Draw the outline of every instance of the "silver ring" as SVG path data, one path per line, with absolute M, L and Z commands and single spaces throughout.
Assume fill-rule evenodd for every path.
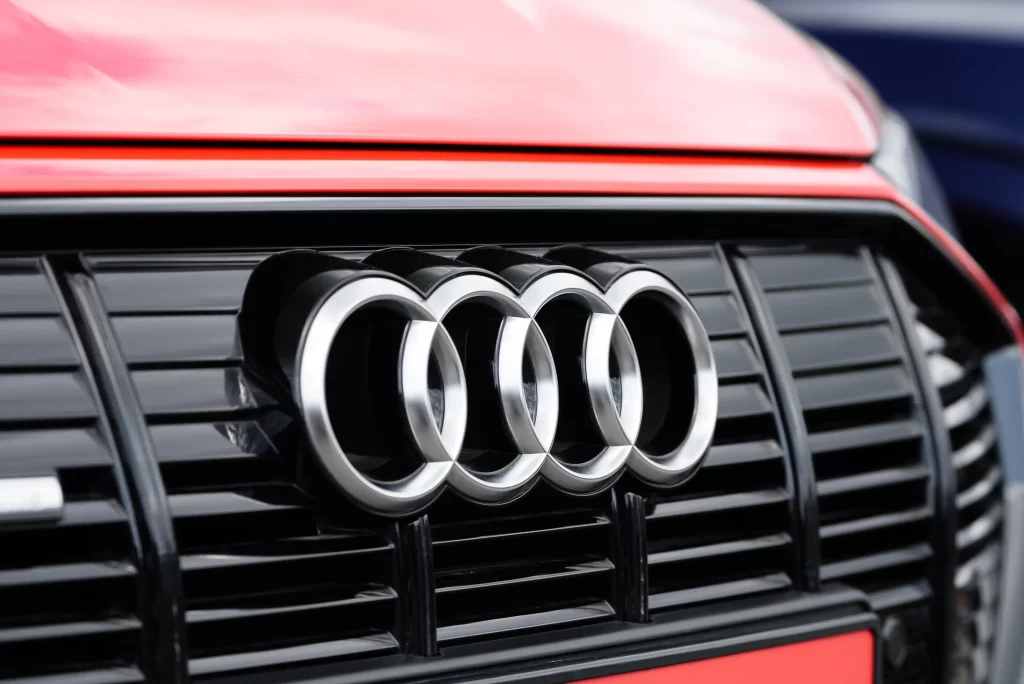
M 447 484 L 468 500 L 491 504 L 506 503 L 524 494 L 541 479 L 572 494 L 594 494 L 610 487 L 627 468 L 643 481 L 658 487 L 681 483 L 695 471 L 710 446 L 717 414 L 717 379 L 710 340 L 694 308 L 671 282 L 650 270 L 625 273 L 604 292 L 580 274 L 560 270 L 540 276 L 518 295 L 496 278 L 475 272 L 457 275 L 441 283 L 426 299 L 409 286 L 390 278 L 370 276 L 343 284 L 327 296 L 311 316 L 297 354 L 294 391 L 313 450 L 340 488 L 366 509 L 388 515 L 409 514 L 428 504 Z M 370 304 L 389 308 L 407 319 L 397 363 L 398 393 L 406 424 L 386 428 L 407 430 L 413 451 L 423 459 L 412 474 L 395 481 L 381 482 L 358 470 L 343 451 L 328 414 L 327 393 L 346 389 L 327 386 L 326 370 L 333 343 L 346 320 L 356 311 Z M 683 440 L 664 454 L 649 454 L 637 443 L 643 421 L 644 396 L 639 355 L 621 311 L 638 296 L 654 298 L 666 313 L 665 324 L 678 327 L 693 353 L 695 396 L 693 414 Z M 463 361 L 443 321 L 459 305 L 472 301 L 488 306 L 501 317 L 490 366 L 505 431 L 517 451 L 506 465 L 492 472 L 482 472 L 459 462 L 471 409 Z M 557 363 L 536 317 L 555 300 L 573 302 L 587 315 L 581 346 L 581 369 L 567 369 L 582 374 L 588 411 L 601 443 L 584 463 L 569 462 L 554 451 L 559 422 L 559 388 Z M 440 375 L 441 410 L 433 405 L 428 371 L 434 362 Z M 536 388 L 528 398 L 522 370 L 527 362 L 532 369 Z M 613 356 L 619 371 L 611 371 Z
M 701 463 L 711 444 L 718 411 L 718 390 L 717 373 L 709 336 L 693 306 L 667 278 L 651 271 L 634 271 L 624 275 L 609 288 L 606 297 L 618 314 L 629 301 L 642 294 L 654 297 L 660 301 L 683 332 L 693 355 L 696 394 L 692 420 L 683 441 L 664 455 L 652 456 L 639 447 L 634 447 L 629 460 L 629 467 L 640 479 L 659 486 L 670 486 L 678 484 L 688 478 Z
M 534 484 L 554 440 L 558 409 L 558 396 L 554 362 L 546 342 L 528 313 L 523 309 L 513 291 L 496 279 L 478 273 L 471 273 L 455 277 L 441 284 L 430 295 L 424 303 L 440 321 L 458 305 L 474 299 L 494 309 L 503 316 L 497 339 L 494 363 L 496 383 L 502 404 L 505 427 L 519 452 L 506 467 L 491 473 L 476 472 L 456 461 L 448 482 L 462 495 L 472 500 L 488 503 L 498 503 L 518 497 Z M 522 366 L 526 353 L 531 360 L 538 377 L 536 416 L 542 417 L 538 421 L 531 420 L 523 385 Z
M 338 485 L 357 502 L 369 509 L 387 514 L 399 514 L 419 509 L 439 493 L 449 476 L 462 445 L 466 422 L 465 378 L 460 364 L 454 364 L 455 372 L 449 368 L 444 389 L 446 405 L 440 430 L 432 420 L 422 421 L 422 414 L 412 415 L 423 406 L 409 408 L 423 399 L 416 395 L 417 372 L 406 373 L 405 363 L 413 347 L 422 352 L 422 346 L 443 348 L 445 358 L 458 359 L 458 353 L 447 334 L 437 334 L 441 327 L 420 296 L 410 287 L 389 278 L 367 277 L 341 286 L 326 298 L 309 323 L 298 350 L 293 389 L 313 451 Z M 405 315 L 414 324 L 426 323 L 426 327 L 409 325 L 403 344 L 402 389 L 412 428 L 418 445 L 425 445 L 424 462 L 412 475 L 397 481 L 385 482 L 371 479 L 354 466 L 343 450 L 333 429 L 328 409 L 327 367 L 333 343 L 344 322 L 356 311 L 370 304 L 382 305 Z M 424 390 L 429 356 L 422 353 Z M 425 421 L 438 433 L 434 436 L 422 426 Z M 409 329 L 416 329 L 415 340 L 410 344 Z

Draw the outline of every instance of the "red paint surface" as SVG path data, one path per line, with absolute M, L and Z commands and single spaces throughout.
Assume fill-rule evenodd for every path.
M 159 194 L 436 193 L 762 195 L 801 196 L 882 197 L 889 188 L 873 169 L 856 162 L 755 160 L 629 155 L 569 155 L 502 153 L 315 150 L 20 147 L 0 147 L 0 194 L 14 195 L 67 194 Z
M 941 246 L 955 261 L 961 265 L 999 312 L 1009 328 L 1017 345 L 1024 355 L 1024 325 L 1017 311 L 988 275 L 966 250 L 948 233 L 935 223 L 930 216 L 896 190 L 892 190 L 891 199 L 916 218 L 936 239 Z
M 270 140 L 483 144 L 805 153 L 865 157 L 875 146 L 854 99 L 815 48 L 752 0 L 445 0 L 442 12 L 435 3 L 407 0 L 0 0 L 0 137 L 51 138 Z
M 874 639 L 870 630 L 800 643 L 654 669 L 584 680 L 588 684 L 739 684 L 871 684 L 874 680 Z

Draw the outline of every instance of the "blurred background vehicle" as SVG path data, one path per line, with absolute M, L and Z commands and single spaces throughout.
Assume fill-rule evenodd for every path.
M 1024 251 L 1024 3 L 1012 0 L 762 0 L 766 6 L 842 55 L 872 83 L 886 103 L 900 112 L 912 128 L 947 193 L 961 239 L 1019 308 L 1024 304 L 1024 279 L 1017 276 L 1017 265 Z

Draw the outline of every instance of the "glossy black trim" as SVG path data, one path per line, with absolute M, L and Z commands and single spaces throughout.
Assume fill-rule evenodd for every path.
M 617 595 L 617 609 L 622 620 L 642 624 L 650 621 L 649 599 L 650 589 L 648 577 L 648 539 L 646 523 L 646 501 L 644 496 L 633 492 L 623 492 L 621 487 L 614 487 L 611 495 L 612 514 L 615 526 L 617 550 L 616 557 Z
M 744 300 L 743 306 L 750 332 L 748 338 L 763 367 L 765 376 L 765 391 L 775 410 L 773 411 L 779 443 L 784 455 L 791 453 L 791 447 L 785 420 L 782 414 L 780 400 L 777 395 L 774 379 L 768 367 L 769 363 L 763 346 Z M 801 521 L 798 508 L 800 504 L 796 495 L 796 477 L 792 460 L 785 455 L 782 460 L 785 471 L 786 488 L 788 493 L 788 516 L 790 523 L 789 533 L 792 540 L 797 540 L 801 535 Z M 727 285 L 731 292 L 742 297 L 741 289 L 731 266 L 729 253 L 719 242 L 715 248 L 719 261 L 722 265 Z M 790 574 L 792 579 L 798 577 L 797 571 L 801 566 L 799 557 L 794 557 L 793 570 Z M 805 586 L 797 579 L 796 587 Z
M 438 652 L 438 632 L 432 538 L 428 516 L 423 515 L 408 522 L 396 523 L 398 529 L 399 553 L 398 583 L 404 590 L 399 592 L 400 602 L 400 628 L 401 640 L 406 653 L 418 656 L 436 656 Z
M 515 236 L 517 227 L 529 238 L 538 234 L 528 212 L 553 213 L 588 212 L 587 218 L 600 218 L 598 212 L 608 212 L 614 224 L 622 219 L 615 212 L 663 213 L 675 231 L 670 236 L 679 241 L 719 235 L 721 240 L 823 240 L 852 235 L 892 248 L 902 258 L 943 264 L 943 270 L 932 277 L 949 282 L 949 289 L 963 291 L 963 282 L 981 292 L 962 265 L 953 261 L 933 236 L 897 206 L 884 201 L 732 198 L 516 197 L 445 197 L 261 198 L 215 197 L 208 198 L 0 199 L 0 213 L 12 216 L 102 214 L 73 233 L 73 241 L 84 242 L 101 237 L 91 229 L 108 221 L 134 220 L 145 213 L 154 221 L 180 221 L 179 212 L 202 214 L 215 221 L 226 213 L 238 213 L 239 224 L 258 213 L 308 212 L 321 213 L 318 228 L 330 223 L 336 232 L 305 231 L 297 240 L 337 240 L 336 219 L 326 211 L 382 212 L 403 220 L 394 222 L 405 240 L 410 228 L 405 219 L 442 212 L 466 210 L 459 223 L 472 223 L 477 243 L 481 234 Z M 751 342 L 761 346 L 771 387 L 784 387 L 772 358 L 783 353 L 779 347 L 765 344 L 755 336 Z M 643 234 L 622 236 L 622 231 L 595 232 L 596 239 L 608 238 L 616 243 L 660 240 L 645 227 Z M 507 211 L 513 214 L 493 229 L 480 225 L 480 211 Z M 238 240 L 227 227 L 232 220 L 212 224 L 225 226 L 225 230 L 205 230 L 223 248 Z M 131 240 L 178 240 L 177 233 L 153 229 Z M 794 574 L 799 586 L 817 587 L 817 572 L 807 573 L 808 563 L 801 563 L 804 572 Z M 1000 320 L 991 307 L 978 306 L 975 318 L 989 323 Z M 361 239 L 394 240 L 394 234 L 365 231 L 367 237 L 351 237 L 356 243 Z M 450 241 L 451 229 L 439 225 L 436 242 Z M 194 246 L 184 230 L 180 244 L 171 243 L 174 249 Z M 575 223 L 589 230 L 586 221 L 560 221 L 568 232 Z M 798 446 L 784 432 L 779 438 L 789 441 L 790 451 L 795 453 Z M 681 229 L 678 212 L 692 212 Z M 790 426 L 789 415 L 803 415 L 785 407 L 783 417 Z M 538 666 L 530 654 L 521 667 Z M 123 251 L 128 243 L 118 245 L 114 239 L 112 247 Z M 747 301 L 748 314 L 753 318 L 755 312 Z M 930 243 L 934 249 L 922 248 L 922 243 Z M 21 228 L 14 217 L 10 226 Z M 185 223 L 198 223 L 198 215 Z M 760 320 L 760 332 L 767 329 Z M 703 611 L 712 618 L 714 611 Z
M 955 622 L 955 594 L 953 586 L 956 567 L 956 533 L 957 529 L 956 476 L 952 463 L 949 435 L 943 417 L 943 409 L 938 390 L 929 374 L 926 356 L 915 333 L 916 321 L 913 315 L 914 309 L 896 267 L 889 259 L 876 254 L 873 261 L 890 300 L 896 317 L 903 342 L 910 356 L 910 362 L 923 405 L 923 416 L 929 428 L 927 437 L 931 447 L 928 451 L 932 457 L 935 524 L 932 541 L 935 557 L 932 563 L 932 586 L 937 624 L 942 625 L 939 642 L 936 646 L 936 656 L 939 660 L 939 681 L 951 681 Z
M 95 377 L 97 393 L 103 408 L 101 423 L 109 419 L 113 444 L 129 483 L 127 500 L 133 513 L 140 546 L 144 594 L 142 608 L 152 660 L 147 675 L 149 680 L 163 684 L 175 684 L 188 682 L 185 635 L 185 612 L 180 566 L 167 498 L 138 396 L 104 307 L 96 284 L 79 259 L 72 256 L 51 258 L 50 262 L 83 348 L 85 358 Z
M 811 591 L 820 591 L 821 547 L 819 533 L 820 529 L 815 479 L 807 429 L 791 368 L 778 331 L 756 275 L 748 260 L 739 254 L 731 254 L 727 261 L 753 325 L 754 332 L 763 354 L 767 373 L 774 392 L 788 445 L 793 476 L 797 534 L 794 538 L 795 559 L 794 578 L 797 587 Z
M 144 673 L 158 673 L 161 664 L 153 637 L 156 630 L 149 628 L 155 617 L 152 612 L 147 610 L 151 606 L 154 589 L 150 574 L 141 570 L 148 567 L 149 550 L 144 543 L 146 532 L 142 527 L 134 505 L 134 489 L 125 470 L 110 415 L 98 382 L 93 362 L 86 345 L 86 341 L 80 333 L 81 326 L 75 313 L 76 309 L 64 280 L 56 271 L 50 259 L 42 258 L 40 262 L 42 271 L 51 288 L 61 316 L 66 321 L 68 333 L 80 363 L 80 369 L 91 394 L 99 403 L 96 415 L 96 428 L 111 451 L 110 463 L 120 500 L 124 503 L 125 516 L 130 532 L 133 565 L 139 569 L 137 585 L 138 606 L 141 620 L 144 626 L 141 631 L 140 668 Z M 154 681 L 161 681 L 158 675 L 154 674 Z

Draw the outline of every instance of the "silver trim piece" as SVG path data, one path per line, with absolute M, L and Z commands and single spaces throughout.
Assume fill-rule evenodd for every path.
M 959 470 L 974 463 L 986 454 L 995 445 L 996 439 L 996 431 L 992 424 L 987 424 L 977 436 L 958 450 L 952 453 L 952 462 L 954 469 Z
M 998 567 L 1000 561 L 999 544 L 987 547 L 976 555 L 958 567 L 955 575 L 954 584 L 955 589 L 963 589 L 969 586 L 975 576 L 989 574 Z
M 223 195 L 219 196 L 167 197 L 154 196 L 136 197 L 105 197 L 3 198 L 0 202 L 0 215 L 84 215 L 138 213 L 165 213 L 304 212 L 357 210 L 362 211 L 437 211 L 481 209 L 499 211 L 567 211 L 580 210 L 640 212 L 649 211 L 732 211 L 767 212 L 814 211 L 871 215 L 896 215 L 918 228 L 920 224 L 896 205 L 885 200 L 863 199 L 771 197 L 627 196 L 527 196 L 503 195 L 487 196 L 451 195 L 437 196 L 423 195 L 375 197 L 371 196 L 290 196 L 244 197 Z
M 992 508 L 987 512 L 972 523 L 967 527 L 960 530 L 956 536 L 956 541 L 958 549 L 962 550 L 980 541 L 993 532 L 1002 520 L 1003 512 L 1003 504 L 1001 503 Z
M 958 509 L 966 508 L 984 499 L 990 495 L 1000 487 L 1002 483 L 1002 478 L 1001 469 L 997 466 L 993 466 L 985 476 L 970 487 L 957 495 L 956 502 Z
M 581 274 L 558 271 L 539 276 L 519 295 L 495 278 L 479 273 L 462 273 L 443 282 L 426 298 L 395 279 L 370 276 L 343 284 L 328 295 L 312 315 L 298 349 L 292 385 L 314 451 L 339 486 L 363 507 L 389 516 L 412 513 L 430 502 L 446 483 L 467 499 L 488 504 L 506 503 L 526 493 L 541 477 L 565 492 L 582 495 L 598 493 L 610 487 L 627 467 L 652 486 L 673 486 L 692 476 L 710 447 L 718 409 L 717 377 L 710 340 L 692 304 L 669 280 L 651 270 L 627 272 L 603 292 Z M 327 407 L 328 385 L 326 370 L 334 341 L 349 316 L 370 304 L 391 309 L 408 319 L 399 354 L 398 390 L 413 448 L 424 460 L 410 476 L 386 483 L 369 477 L 351 463 L 334 432 Z M 628 327 L 619 314 L 637 296 L 656 298 L 667 314 L 665 325 L 676 325 L 685 336 L 694 356 L 696 393 L 689 429 L 681 442 L 665 454 L 649 454 L 638 444 L 644 404 L 640 364 Z M 484 473 L 459 462 L 467 427 L 470 400 L 462 360 L 442 320 L 456 307 L 470 300 L 490 307 L 502 316 L 492 364 L 506 431 L 518 451 L 505 467 Z M 553 452 L 559 413 L 558 372 L 554 358 L 535 316 L 555 299 L 575 301 L 588 313 L 581 358 L 591 417 L 605 446 L 583 464 L 564 461 Z M 432 359 L 439 371 L 444 407 L 439 421 L 431 401 L 428 372 Z M 536 381 L 535 406 L 527 399 L 523 378 L 524 360 L 532 366 Z M 618 367 L 619 395 L 613 390 L 611 359 L 613 354 Z
M 61 486 L 57 476 L 41 476 L 37 477 L 17 477 L 0 479 L 0 524 L 28 522 L 59 521 L 63 515 L 64 500 Z
M 944 419 L 946 427 L 950 429 L 958 427 L 975 418 L 988 403 L 989 397 L 988 392 L 984 384 L 980 383 L 972 388 L 968 393 L 944 410 Z
M 943 388 L 960 380 L 966 375 L 966 369 L 960 364 L 946 356 L 940 353 L 931 353 L 928 357 L 928 366 L 929 372 L 934 382 L 939 388 Z

